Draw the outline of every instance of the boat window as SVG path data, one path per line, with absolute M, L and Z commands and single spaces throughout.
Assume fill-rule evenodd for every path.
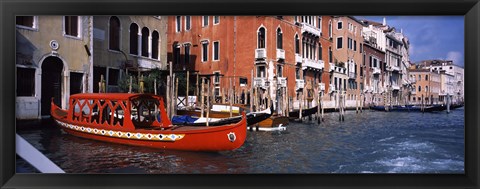
M 158 111 L 159 102 L 157 99 L 143 98 L 132 99 L 131 113 L 132 121 L 136 127 L 141 126 L 139 127 L 152 126 L 158 126 L 160 122 L 159 117 L 159 109 Z

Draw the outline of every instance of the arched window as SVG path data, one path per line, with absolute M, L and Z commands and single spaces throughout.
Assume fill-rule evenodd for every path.
M 421 92 L 421 86 L 418 87 L 418 92 Z
M 266 39 L 265 32 L 265 28 L 261 27 L 258 32 L 258 48 L 265 48 Z
M 296 33 L 295 38 L 295 53 L 298 54 L 299 54 L 300 48 L 299 47 L 300 43 L 298 35 Z
M 156 31 L 155 30 L 152 34 L 152 57 L 153 59 L 157 59 L 159 58 L 158 54 L 159 50 L 159 33 Z
M 329 37 L 332 38 L 333 37 L 332 32 L 332 22 L 330 19 L 329 24 Z
M 138 25 L 134 23 L 132 23 L 130 27 L 130 54 L 137 55 L 138 55 Z
M 283 49 L 283 37 L 282 32 L 280 28 L 278 28 L 277 31 L 277 49 Z
M 149 41 L 149 29 L 145 27 L 142 30 L 142 56 L 147 57 L 149 57 L 148 47 Z
M 428 92 L 429 90 L 427 85 L 425 88 L 426 89 L 425 92 Z
M 109 30 L 109 49 L 114 50 L 120 50 L 120 20 L 115 16 L 114 16 L 110 18 L 109 25 L 110 23 Z
M 428 75 L 425 75 L 425 80 L 428 81 Z
M 307 46 L 305 37 L 302 37 L 302 58 L 306 58 L 306 57 L 308 53 L 307 49 L 306 51 L 306 44 Z

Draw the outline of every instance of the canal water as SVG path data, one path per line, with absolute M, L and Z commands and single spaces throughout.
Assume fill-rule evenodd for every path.
M 286 131 L 274 132 L 248 132 L 245 144 L 240 148 L 233 151 L 213 153 L 172 151 L 168 151 L 101 142 L 75 137 L 63 132 L 51 122 L 42 122 L 41 125 L 17 130 L 17 133 L 43 153 L 67 173 L 158 173 L 162 174 L 177 173 L 225 173 L 229 174 L 244 173 L 464 173 L 464 108 L 459 108 L 448 114 L 444 112 L 434 113 L 380 112 L 365 110 L 357 115 L 354 111 L 347 111 L 344 122 L 338 122 L 338 113 L 325 114 L 325 121 L 318 125 L 316 121 L 290 122 Z M 39 172 L 26 162 L 17 156 L 17 172 Z

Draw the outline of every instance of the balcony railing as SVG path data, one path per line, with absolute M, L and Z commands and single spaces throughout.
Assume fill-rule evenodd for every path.
M 398 72 L 400 72 L 400 67 L 396 66 L 392 66 L 394 65 L 390 66 L 386 69 L 389 71 Z
M 331 84 L 329 84 L 329 92 L 333 92 L 337 90 L 336 89 L 335 85 Z
M 254 78 L 254 86 L 257 87 L 266 88 L 265 82 L 266 80 L 266 78 L 262 78 L 256 77 L 258 78 Z
M 319 91 L 325 91 L 325 83 L 319 83 L 318 85 L 319 89 L 318 87 Z
M 295 86 L 296 90 L 303 89 L 305 84 L 304 80 L 297 79 L 296 81 L 296 85 Z
M 302 63 L 303 58 L 302 58 L 300 54 L 295 54 L 295 62 L 298 63 Z
M 266 49 L 264 48 L 259 48 L 261 49 L 256 49 L 255 52 L 255 58 L 258 59 L 265 59 L 267 54 L 266 53 Z
M 316 27 L 306 23 L 302 23 L 302 33 L 306 32 L 314 35 L 320 37 L 321 35 L 321 31 L 317 28 Z
M 349 79 L 356 79 L 356 73 L 354 72 L 349 72 L 348 75 Z
M 376 67 L 371 68 L 373 69 L 372 73 L 375 75 L 376 74 L 380 74 L 381 72 L 380 68 Z
M 313 69 L 322 70 L 324 67 L 324 61 L 322 60 L 315 60 L 304 58 L 304 61 L 302 65 L 302 69 L 313 68 Z
M 277 78 L 278 82 L 277 80 L 279 86 L 282 87 L 287 87 L 287 81 L 286 77 L 279 77 Z
M 281 49 L 276 49 L 276 54 L 277 60 L 282 59 L 284 60 L 285 58 L 285 50 Z

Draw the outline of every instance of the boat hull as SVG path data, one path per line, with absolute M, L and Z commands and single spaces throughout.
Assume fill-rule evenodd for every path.
M 225 151 L 237 149 L 243 145 L 246 137 L 246 124 L 244 119 L 238 126 L 218 126 L 205 129 L 198 128 L 194 130 L 179 129 L 175 129 L 159 131 L 155 130 L 139 129 L 131 132 L 105 129 L 97 129 L 94 127 L 83 126 L 77 125 L 63 121 L 54 118 L 58 125 L 67 133 L 79 137 L 101 141 L 128 145 L 170 150 L 203 151 Z M 136 136 L 139 132 L 142 136 L 140 139 Z M 131 137 L 126 137 L 129 132 Z M 163 140 L 158 136 L 162 136 Z

